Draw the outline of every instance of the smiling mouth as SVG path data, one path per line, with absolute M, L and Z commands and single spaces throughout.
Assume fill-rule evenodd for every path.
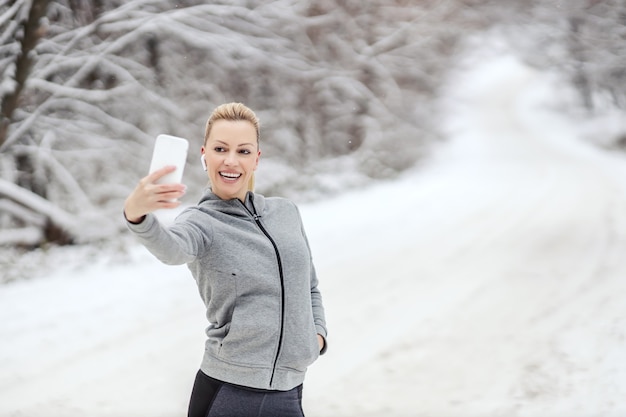
M 239 173 L 220 172 L 219 171 L 219 175 L 223 178 L 229 180 L 237 180 L 243 174 Z

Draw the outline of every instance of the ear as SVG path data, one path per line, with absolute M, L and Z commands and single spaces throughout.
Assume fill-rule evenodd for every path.
M 205 172 L 206 171 L 208 170 L 205 158 L 205 150 L 203 146 L 201 149 L 201 154 L 200 158 L 202 166 Z

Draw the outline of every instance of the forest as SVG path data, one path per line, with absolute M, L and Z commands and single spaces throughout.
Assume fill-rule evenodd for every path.
M 394 178 L 424 161 L 433 145 L 447 139 L 441 129 L 438 101 L 450 71 L 457 69 L 464 52 L 488 33 L 497 32 L 509 48 L 531 66 L 554 73 L 577 90 L 579 104 L 589 116 L 608 110 L 626 110 L 626 0 L 337 0 L 234 0 L 213 2 L 161 0 L 0 0 L 0 246 L 29 249 L 50 245 L 80 244 L 111 240 L 125 229 L 120 209 L 127 194 L 146 173 L 155 136 L 165 133 L 188 138 L 191 145 L 185 176 L 191 203 L 207 181 L 197 159 L 207 116 L 216 105 L 229 101 L 242 101 L 260 116 L 262 160 L 257 177 L 257 191 L 269 195 L 281 195 L 307 202 L 376 181 Z M 602 146 L 618 148 L 626 146 L 626 133 L 607 138 L 589 138 Z

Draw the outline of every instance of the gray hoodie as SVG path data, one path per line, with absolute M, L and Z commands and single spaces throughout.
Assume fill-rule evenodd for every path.
M 319 357 L 318 333 L 325 337 L 327 333 L 323 306 L 308 244 L 298 209 L 291 201 L 280 198 L 268 198 L 249 192 L 244 203 L 237 199 L 223 201 L 209 190 L 203 196 L 198 205 L 184 210 L 170 227 L 163 227 L 151 213 L 139 224 L 128 223 L 129 228 L 158 259 L 167 264 L 187 264 L 198 286 L 200 294 L 206 306 L 209 325 L 206 330 L 207 338 L 201 369 L 207 375 L 226 382 L 256 388 L 279 390 L 288 390 L 303 383 L 306 368 Z

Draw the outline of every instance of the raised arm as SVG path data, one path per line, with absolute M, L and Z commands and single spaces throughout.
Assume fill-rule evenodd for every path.
M 156 181 L 163 176 L 173 171 L 176 167 L 168 166 L 153 173 L 143 178 L 126 200 L 124 207 L 124 214 L 128 222 L 129 229 L 150 252 L 163 262 L 167 264 L 181 264 L 193 261 L 204 244 L 206 237 L 192 222 L 183 220 L 168 227 L 161 225 L 155 216 L 149 213 L 159 209 L 171 209 L 179 206 L 180 202 L 176 200 L 185 193 L 185 186 L 177 183 L 165 184 L 157 184 Z

